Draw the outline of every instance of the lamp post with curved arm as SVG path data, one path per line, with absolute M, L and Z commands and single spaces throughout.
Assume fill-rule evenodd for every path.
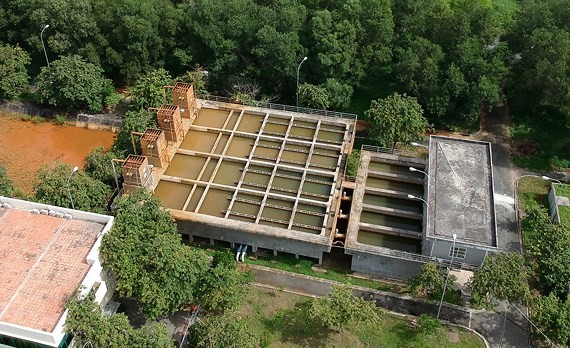
M 296 105 L 297 111 L 298 113 L 299 103 L 299 76 L 301 65 L 309 58 L 305 56 L 301 62 L 299 63 L 297 71 L 296 96 Z
M 43 37 L 43 33 L 45 30 L 45 29 L 49 28 L 49 24 L 46 24 L 42 30 L 41 29 L 40 37 L 42 45 L 46 60 L 48 67 L 50 66 L 49 60 L 47 54 L 47 53 L 44 42 Z

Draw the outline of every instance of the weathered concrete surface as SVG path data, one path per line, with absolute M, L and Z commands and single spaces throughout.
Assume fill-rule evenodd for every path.
M 442 308 L 440 318 L 450 322 L 468 327 L 482 334 L 492 347 L 513 348 L 528 347 L 526 331 L 517 324 L 522 319 L 511 312 L 507 312 L 506 321 L 502 313 L 490 311 L 478 311 L 445 304 Z M 251 270 L 255 277 L 256 283 L 264 284 L 298 293 L 317 296 L 323 296 L 332 291 L 332 284 L 338 283 L 325 280 L 259 266 L 252 266 Z M 417 316 L 424 313 L 428 313 L 435 316 L 437 312 L 437 304 L 430 303 L 404 296 L 386 292 L 376 291 L 359 287 L 353 287 L 355 295 L 370 299 L 374 299 L 379 306 L 395 312 Z

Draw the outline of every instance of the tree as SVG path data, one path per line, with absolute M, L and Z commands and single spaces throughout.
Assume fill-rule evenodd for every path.
M 440 295 L 443 291 L 445 276 L 438 267 L 435 262 L 429 262 L 422 266 L 420 273 L 413 277 L 409 278 L 408 282 L 408 286 L 412 294 L 417 297 L 426 298 L 430 298 L 436 295 Z M 453 279 L 450 283 L 453 284 Z
M 362 325 L 378 325 L 380 321 L 380 311 L 373 301 L 367 301 L 354 295 L 351 288 L 346 285 L 333 286 L 333 290 L 325 297 L 313 300 L 309 309 L 310 316 L 315 320 L 319 321 L 326 327 L 341 330 L 347 327 Z
M 132 99 L 129 108 L 130 111 L 146 110 L 150 107 L 159 107 L 164 103 L 168 103 L 168 100 L 164 100 L 164 95 L 163 86 L 172 85 L 173 80 L 169 73 L 163 69 L 158 69 L 149 72 L 139 78 L 130 90 L 130 92 Z
M 94 64 L 88 63 L 78 55 L 66 56 L 52 62 L 49 67 L 44 67 L 36 80 L 37 94 L 40 100 L 54 106 L 59 106 L 73 108 L 86 108 L 91 111 L 95 112 L 102 111 L 104 104 L 104 100 L 112 89 L 111 81 L 103 77 L 103 70 Z
M 122 313 L 118 313 L 110 317 L 105 317 L 101 315 L 102 308 L 88 297 L 82 298 L 78 294 L 67 303 L 68 313 L 65 324 L 65 332 L 73 335 L 77 345 L 82 347 L 89 341 L 94 348 L 103 347 L 117 348 L 128 347 L 145 347 L 168 348 L 174 347 L 174 343 L 164 325 L 157 323 L 146 325 L 138 329 L 134 329 L 130 324 L 126 315 Z
M 222 252 L 218 250 L 214 255 L 211 269 L 204 273 L 198 283 L 197 294 L 198 302 L 205 308 L 210 311 L 217 312 L 223 312 L 232 309 L 236 309 L 241 303 L 243 299 L 249 290 L 249 284 L 252 280 L 252 276 L 250 272 L 245 273 L 239 272 L 236 268 L 236 263 L 233 259 L 232 254 L 228 251 Z
M 477 300 L 485 307 L 490 308 L 496 305 L 498 300 L 524 304 L 528 299 L 530 292 L 528 281 L 529 274 L 525 264 L 523 256 L 519 253 L 500 252 L 497 255 L 487 256 L 484 261 L 482 266 L 475 272 L 473 277 L 470 281 L 470 287 L 473 293 L 473 298 Z
M 369 132 L 371 136 L 384 146 L 395 146 L 397 142 L 409 143 L 420 139 L 424 132 L 428 130 L 430 126 L 423 114 L 423 110 L 415 98 L 395 93 L 386 98 L 378 100 L 372 100 L 370 108 L 365 113 L 371 125 Z
M 236 312 L 229 311 L 217 316 L 204 318 L 191 327 L 189 337 L 191 347 L 202 348 L 231 348 L 235 347 L 254 348 L 262 346 L 261 337 L 255 334 L 253 330 L 249 328 L 247 324 Z
M 8 45 L 0 45 L 0 98 L 14 98 L 20 93 L 21 89 L 27 86 L 29 77 L 26 68 L 30 64 L 31 60 L 29 54 L 24 50 L 18 46 L 13 47 Z
M 568 261 L 570 257 L 570 227 L 551 223 L 547 212 L 540 208 L 531 206 L 527 210 L 527 214 L 523 221 L 523 227 L 526 251 L 534 260 L 535 271 L 540 281 L 539 283 L 544 293 L 554 292 L 561 298 L 567 291 L 567 287 L 570 282 L 570 265 Z
M 12 195 L 14 189 L 11 181 L 7 175 L 7 173 L 4 167 L 0 164 L 0 196 L 4 196 L 9 197 Z
M 115 222 L 111 230 L 103 238 L 100 253 L 104 267 L 113 271 L 117 281 L 117 291 L 121 296 L 134 297 L 138 300 L 142 313 L 150 319 L 154 319 L 162 315 L 176 311 L 184 304 L 195 300 L 195 289 L 201 276 L 208 269 L 208 257 L 203 251 L 189 248 L 183 244 L 175 223 L 169 213 L 161 208 L 159 201 L 143 190 L 120 199 L 116 209 Z
M 533 323 L 539 327 L 544 333 L 548 337 L 561 346 L 566 346 L 570 345 L 570 296 L 564 301 L 560 299 L 552 292 L 549 296 L 538 296 L 534 297 L 530 304 L 530 308 L 532 312 L 532 317 Z M 542 338 L 539 334 L 535 336 Z
M 300 106 L 304 106 L 317 109 L 327 109 L 330 104 L 329 96 L 325 87 L 304 83 L 299 86 L 299 94 Z
M 67 184 L 69 176 L 72 172 L 72 168 L 67 164 L 57 162 L 53 165 L 46 165 L 39 168 L 35 175 L 34 191 L 35 199 L 39 202 L 67 208 L 72 208 L 69 194 L 71 194 L 74 203 L 75 209 L 98 213 L 106 214 L 106 199 L 110 191 L 110 187 L 99 181 L 92 178 L 84 172 L 79 171 L 73 175 L 69 181 L 69 192 Z
M 193 85 L 194 90 L 196 95 L 204 94 L 208 94 L 207 87 L 208 78 L 209 72 L 204 70 L 200 67 L 196 67 L 194 70 L 188 71 L 184 74 L 178 77 L 176 80 L 178 82 L 188 83 Z
M 124 115 L 122 127 L 115 137 L 115 141 L 113 145 L 112 152 L 116 154 L 120 158 L 124 158 L 129 154 L 134 152 L 131 137 L 131 132 L 143 132 L 148 128 L 157 128 L 158 126 L 155 113 L 143 110 L 138 111 L 129 111 Z M 137 153 L 141 153 L 139 137 L 135 137 L 135 145 L 137 148 Z
M 111 160 L 117 158 L 116 154 L 102 147 L 97 147 L 89 153 L 85 159 L 84 171 L 92 178 L 96 180 L 100 181 L 110 186 L 115 186 L 115 174 L 112 168 Z M 121 175 L 118 172 L 117 175 Z

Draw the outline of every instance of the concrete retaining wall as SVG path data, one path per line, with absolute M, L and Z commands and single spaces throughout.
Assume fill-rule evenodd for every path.
M 418 261 L 408 260 L 381 255 L 377 255 L 369 253 L 362 253 L 351 250 L 345 250 L 346 253 L 352 255 L 352 260 L 351 271 L 374 275 L 388 278 L 404 280 L 419 273 L 424 263 Z
M 328 245 L 313 243 L 282 237 L 277 237 L 240 230 L 239 231 L 234 229 L 221 227 L 193 221 L 177 221 L 178 228 L 180 233 L 206 238 L 240 244 L 245 244 L 253 248 L 253 252 L 258 248 L 262 248 L 272 250 L 275 252 L 284 252 L 314 258 L 319 260 L 319 265 L 322 261 L 322 253 L 328 251 L 329 247 Z

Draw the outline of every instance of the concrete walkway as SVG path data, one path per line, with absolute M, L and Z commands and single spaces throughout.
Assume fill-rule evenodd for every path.
M 486 339 L 490 347 L 519 348 L 528 346 L 526 328 L 522 328 L 517 324 L 522 318 L 517 316 L 513 311 L 508 311 L 506 321 L 502 313 L 491 311 L 477 311 L 450 305 L 444 305 L 440 317 L 452 323 L 462 325 L 478 332 Z M 251 266 L 251 270 L 255 277 L 256 283 L 309 296 L 324 296 L 332 290 L 332 286 L 335 282 L 259 266 Z M 437 304 L 429 303 L 405 296 L 356 287 L 353 287 L 356 295 L 368 298 L 373 298 L 379 306 L 394 312 L 418 316 L 424 313 L 435 315 L 437 311 Z

